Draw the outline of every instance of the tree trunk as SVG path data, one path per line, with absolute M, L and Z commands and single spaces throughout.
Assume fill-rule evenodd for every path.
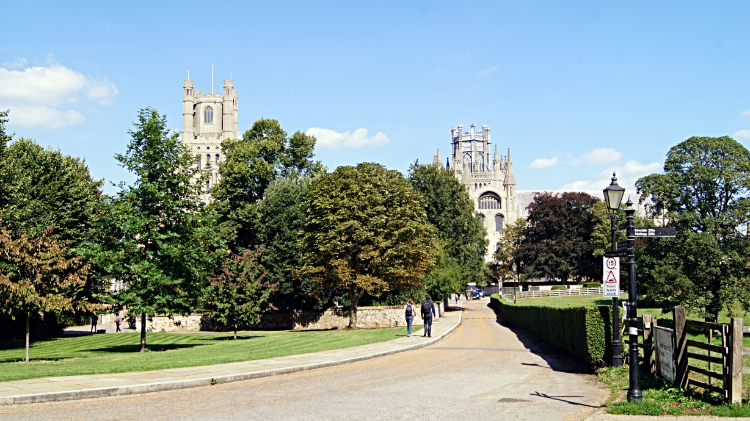
M 140 352 L 145 352 L 146 346 L 146 313 L 142 313 L 141 316 L 141 328 L 140 343 L 141 347 L 140 348 Z
M 234 329 L 234 340 L 238 339 L 237 338 L 237 327 L 235 324 Z
M 27 312 L 26 318 L 25 329 L 25 362 L 28 363 L 29 361 L 29 350 L 30 328 L 29 329 L 30 322 L 30 313 Z
M 357 306 L 359 299 L 362 295 L 361 293 L 357 294 L 356 286 L 352 284 L 349 289 L 350 307 L 350 315 L 349 328 L 357 328 Z

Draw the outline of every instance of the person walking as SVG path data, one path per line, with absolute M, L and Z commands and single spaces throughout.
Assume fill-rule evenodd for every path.
M 93 314 L 91 319 L 92 325 L 91 329 L 91 333 L 96 333 L 97 328 L 98 316 L 95 314 Z
M 115 319 L 116 329 L 116 333 L 122 332 L 121 331 L 120 326 L 122 320 L 118 313 Z
M 424 332 L 423 336 L 431 337 L 431 327 L 433 319 L 434 313 L 435 315 L 434 305 L 429 294 L 426 294 L 426 299 L 422 302 L 421 307 L 421 313 L 424 323 Z
M 411 337 L 412 326 L 414 318 L 415 310 L 413 300 L 409 298 L 405 307 L 404 311 L 405 317 L 407 324 L 407 337 Z

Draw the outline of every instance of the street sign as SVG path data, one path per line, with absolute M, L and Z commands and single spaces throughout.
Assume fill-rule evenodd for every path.
M 676 228 L 672 227 L 658 227 L 653 228 L 645 227 L 634 227 L 634 237 L 676 237 Z
M 604 275 L 603 276 L 603 297 L 619 297 L 620 287 L 620 257 L 604 257 L 603 262 Z
M 655 335 L 658 361 L 661 375 L 672 383 L 674 383 L 675 372 L 674 371 L 674 357 L 673 353 L 674 331 L 671 329 L 658 326 L 655 329 Z
M 626 257 L 628 256 L 628 252 L 626 251 L 619 251 L 615 252 L 608 252 L 604 254 L 604 257 L 608 258 L 611 257 Z

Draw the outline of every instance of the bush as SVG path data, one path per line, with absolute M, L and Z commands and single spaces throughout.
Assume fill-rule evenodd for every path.
M 599 288 L 602 286 L 601 283 L 597 282 L 592 282 L 588 283 L 584 283 L 583 285 L 583 288 Z
M 502 316 L 504 320 L 510 324 L 522 328 L 549 346 L 565 354 L 575 361 L 583 364 L 593 371 L 595 368 L 605 366 L 607 361 L 611 359 L 611 325 L 610 308 L 605 306 L 599 307 L 554 307 L 523 305 L 509 305 L 497 294 L 491 294 L 491 307 Z
M 551 290 L 567 290 L 567 287 L 563 285 L 554 285 L 556 286 L 552 286 Z

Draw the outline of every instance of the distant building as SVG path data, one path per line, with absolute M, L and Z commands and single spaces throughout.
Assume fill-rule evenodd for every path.
M 221 150 L 221 142 L 226 139 L 239 139 L 238 122 L 238 94 L 233 88 L 233 79 L 225 79 L 222 93 L 193 91 L 193 80 L 184 80 L 183 107 L 183 128 L 181 134 L 182 143 L 188 146 L 197 159 L 197 166 L 201 169 L 210 169 L 212 174 L 205 188 L 206 192 L 219 181 L 218 164 L 224 157 Z M 203 200 L 208 200 L 208 195 L 206 194 Z
M 462 125 L 451 129 L 451 159 L 453 163 L 452 167 L 458 180 L 467 188 L 470 198 L 474 201 L 476 214 L 481 215 L 483 223 L 488 232 L 489 245 L 485 257 L 485 261 L 492 261 L 494 253 L 504 227 L 515 222 L 519 216 L 516 195 L 516 182 L 513 172 L 513 165 L 510 156 L 510 148 L 507 156 L 500 156 L 496 146 L 491 160 L 491 153 L 490 128 L 484 124 L 479 132 L 475 124 L 471 124 L 470 129 L 464 132 Z M 442 165 L 439 150 L 434 159 L 434 165 Z

